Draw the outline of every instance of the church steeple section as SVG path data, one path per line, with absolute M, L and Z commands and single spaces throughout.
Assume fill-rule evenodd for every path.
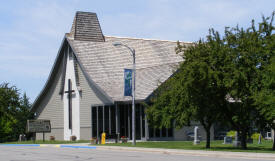
M 70 36 L 74 38 L 74 40 L 86 41 L 103 42 L 105 41 L 104 36 L 101 29 L 96 13 L 86 12 L 82 12 L 78 11 L 75 16 L 73 24 L 71 29 Z
M 64 89 L 63 93 L 64 121 L 64 140 L 70 140 L 71 135 L 72 136 L 76 136 L 78 140 L 79 138 L 80 140 L 80 94 L 77 86 L 77 82 L 75 68 L 75 60 L 73 52 L 70 48 L 68 45 L 66 51 L 65 49 L 67 57 L 65 76 L 63 89 Z

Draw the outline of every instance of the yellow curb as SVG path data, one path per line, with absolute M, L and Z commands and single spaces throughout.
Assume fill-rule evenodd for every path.
M 60 145 L 56 145 L 57 148 L 60 148 Z
M 41 144 L 40 143 L 40 147 L 47 147 L 47 145 Z

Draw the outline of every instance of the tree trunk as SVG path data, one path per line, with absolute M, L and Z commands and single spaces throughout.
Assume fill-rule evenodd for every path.
M 247 134 L 245 130 L 242 130 L 241 133 L 241 148 L 243 149 L 247 149 Z
M 275 151 L 275 130 L 273 129 L 272 128 L 273 132 L 273 145 L 272 150 Z
M 206 132 L 206 149 L 209 149 L 210 147 L 210 128 L 207 127 Z
M 204 120 L 200 120 L 200 122 L 203 126 L 205 131 L 206 131 L 206 149 L 209 149 L 210 147 L 210 131 L 212 124 L 212 122 L 208 121 L 210 122 L 205 123 Z

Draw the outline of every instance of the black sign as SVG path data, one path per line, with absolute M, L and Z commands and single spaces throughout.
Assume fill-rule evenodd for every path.
M 232 142 L 232 137 L 225 136 L 224 139 L 224 144 L 231 144 Z
M 41 120 L 37 119 L 39 120 L 27 120 L 27 132 L 35 132 L 40 133 L 47 132 L 51 132 L 51 127 L 50 120 Z

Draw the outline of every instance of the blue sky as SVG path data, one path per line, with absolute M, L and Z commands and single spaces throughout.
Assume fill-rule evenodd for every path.
M 1 2 L 0 9 L 0 83 L 7 82 L 18 87 L 21 93 L 26 92 L 32 102 L 43 88 L 55 59 L 58 50 L 65 33 L 70 31 L 74 15 L 76 11 L 88 11 L 97 13 L 104 34 L 110 36 L 133 37 L 154 39 L 173 40 L 187 41 L 189 42 L 196 41 L 207 34 L 210 27 L 222 32 L 225 26 L 235 26 L 248 27 L 252 19 L 255 19 L 258 23 L 261 19 L 261 15 L 270 16 L 275 7 L 275 0 L 131 0 L 55 0 L 10 0 Z

